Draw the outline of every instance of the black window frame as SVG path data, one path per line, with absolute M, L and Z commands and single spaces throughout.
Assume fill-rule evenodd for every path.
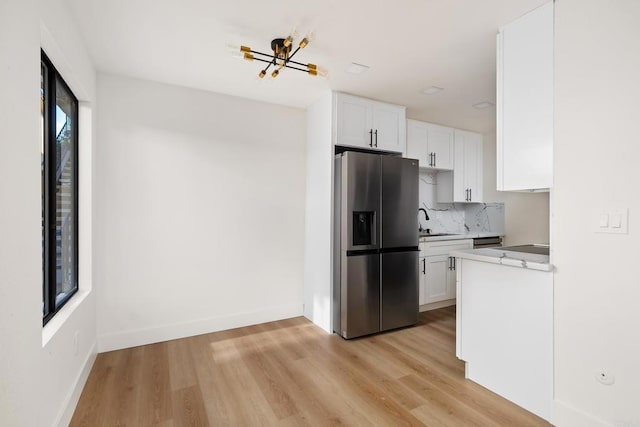
M 77 292 L 79 288 L 79 249 L 78 245 L 79 235 L 79 210 L 78 205 L 79 181 L 78 177 L 79 165 L 78 153 L 79 149 L 79 139 L 78 100 L 74 93 L 43 50 L 41 50 L 41 71 L 45 70 L 44 76 L 43 135 L 44 158 L 43 189 L 42 199 L 43 203 L 42 215 L 43 221 L 43 326 L 47 324 Z M 72 207 L 73 211 L 73 276 L 74 288 L 56 305 L 56 190 L 56 87 L 60 83 L 70 95 L 74 106 L 72 120 L 73 149 L 72 153 L 73 159 L 73 187 L 72 191 L 73 199 Z

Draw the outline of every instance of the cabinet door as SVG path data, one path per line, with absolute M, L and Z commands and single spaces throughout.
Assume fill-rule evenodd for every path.
M 497 190 L 517 190 L 546 189 L 551 187 L 553 175 L 553 55 L 553 2 L 549 2 L 499 29 L 497 43 Z
M 419 160 L 419 167 L 424 168 L 430 166 L 430 158 L 427 152 L 427 126 L 425 123 L 413 120 L 407 120 L 407 143 L 406 158 L 413 158 Z
M 482 174 L 482 161 L 483 155 L 482 148 L 482 135 L 470 132 L 465 132 L 464 145 L 463 143 L 464 173 L 463 180 L 464 184 L 464 188 L 469 190 L 467 197 L 469 202 L 482 202 L 483 198 L 483 194 L 482 189 L 483 185 Z
M 482 188 L 483 182 L 482 175 L 482 135 L 476 133 L 459 130 L 455 130 L 454 154 L 455 164 L 453 175 L 451 180 L 444 179 L 438 181 L 444 185 L 451 184 L 452 202 L 482 202 Z
M 373 139 L 371 121 L 371 101 L 365 99 L 343 94 L 336 94 L 336 114 L 335 118 L 336 124 L 336 145 L 342 145 L 355 146 L 367 148 L 373 148 Z
M 426 257 L 420 257 L 419 260 L 419 305 L 422 305 L 426 303 L 425 301 L 426 295 L 425 289 L 426 279 L 425 281 L 426 275 Z
M 426 257 L 425 297 L 425 304 L 441 301 L 449 299 L 447 290 L 449 265 L 449 255 L 437 255 Z
M 456 269 L 456 260 L 454 257 L 450 257 L 448 264 L 450 266 L 447 271 L 447 299 L 456 299 Z
M 427 149 L 428 155 L 433 153 L 432 167 L 437 169 L 450 170 L 454 168 L 453 150 L 454 136 L 454 129 L 446 127 L 430 124 L 427 125 Z
M 403 107 L 374 102 L 372 100 L 372 107 L 371 112 L 372 116 L 373 140 L 373 148 L 384 150 L 404 153 L 406 150 L 406 135 L 405 112 Z

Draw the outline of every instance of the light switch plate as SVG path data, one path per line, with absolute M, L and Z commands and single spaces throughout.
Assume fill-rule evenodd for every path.
M 628 234 L 628 208 L 614 208 L 612 209 L 601 209 L 595 222 L 597 225 L 595 228 L 595 232 L 600 233 L 623 234 Z

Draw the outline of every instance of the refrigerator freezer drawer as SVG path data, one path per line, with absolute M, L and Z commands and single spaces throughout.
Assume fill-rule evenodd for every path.
M 381 253 L 382 273 L 381 293 L 382 297 L 381 330 L 388 330 L 416 324 L 418 320 L 419 302 L 418 263 L 418 250 L 408 252 Z

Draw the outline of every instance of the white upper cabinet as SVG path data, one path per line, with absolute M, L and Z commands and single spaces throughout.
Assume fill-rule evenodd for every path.
M 401 153 L 406 153 L 406 130 L 405 107 L 380 102 L 341 93 L 335 93 L 334 106 L 334 145 L 352 146 L 376 150 L 391 151 Z
M 500 28 L 497 38 L 497 190 L 538 190 L 551 188 L 553 178 L 553 1 L 532 11 L 513 22 Z
M 439 203 L 466 202 L 474 202 L 479 203 L 483 202 L 483 138 L 481 134 L 456 129 L 454 132 L 454 168 L 453 172 L 439 172 L 437 178 L 437 199 Z
M 418 121 L 414 120 L 407 120 L 407 153 L 406 157 L 418 159 L 421 168 L 441 170 L 453 170 L 453 149 L 454 129 L 446 127 Z

